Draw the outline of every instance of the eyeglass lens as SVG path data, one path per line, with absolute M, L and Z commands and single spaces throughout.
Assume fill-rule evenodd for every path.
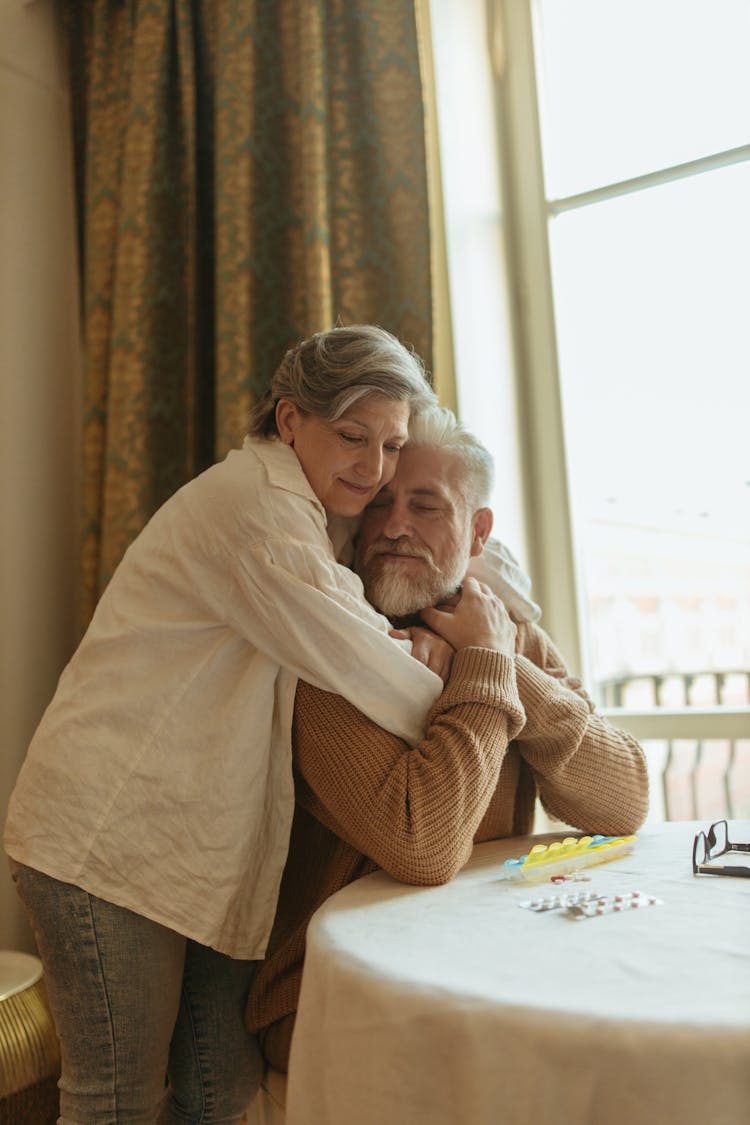
M 708 831 L 706 839 L 707 847 L 707 854 L 709 858 L 715 857 L 720 855 L 726 851 L 728 839 L 727 830 L 727 822 L 724 819 L 711 825 Z

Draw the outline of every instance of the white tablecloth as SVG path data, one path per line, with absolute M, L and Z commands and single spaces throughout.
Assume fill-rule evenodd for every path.
M 636 890 L 657 895 L 664 905 L 574 921 L 555 910 L 539 913 L 519 908 L 519 902 L 556 892 L 549 882 L 533 888 L 498 881 L 501 860 L 528 851 L 529 838 L 478 845 L 469 864 L 448 886 L 409 888 L 380 873 L 359 880 L 331 898 L 317 913 L 308 932 L 306 963 L 290 1063 L 287 1100 L 287 1125 L 669 1125 L 746 1125 L 750 1120 L 750 879 L 692 875 L 692 839 L 702 824 L 670 823 L 642 831 L 632 854 L 588 871 L 591 883 L 565 883 L 565 889 L 622 893 Z M 750 842 L 750 822 L 730 822 L 730 838 Z

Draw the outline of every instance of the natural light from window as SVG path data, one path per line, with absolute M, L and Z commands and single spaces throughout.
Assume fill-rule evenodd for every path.
M 535 32 L 547 194 L 551 198 L 566 196 L 736 147 L 749 143 L 750 70 L 747 60 L 750 37 L 750 2 L 741 0 L 537 0 Z
M 591 668 L 605 701 L 632 706 L 747 703 L 750 660 L 750 332 L 746 313 L 750 296 L 750 162 L 714 168 L 552 215 L 549 234 L 571 502 Z M 658 3 L 543 0 L 536 10 L 547 198 L 595 189 L 748 143 L 750 3 L 731 0 L 717 4 L 662 0 Z

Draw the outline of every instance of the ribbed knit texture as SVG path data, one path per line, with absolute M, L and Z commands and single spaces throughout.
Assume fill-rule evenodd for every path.
M 474 842 L 531 833 L 537 792 L 551 816 L 581 830 L 614 835 L 634 833 L 646 817 L 649 786 L 643 753 L 636 741 L 598 716 L 584 691 L 571 689 L 561 655 L 541 628 L 530 624 L 518 626 L 516 659 L 483 649 L 464 649 L 456 655 L 448 684 L 431 712 L 424 740 L 412 749 L 365 718 L 345 700 L 300 682 L 297 691 L 294 728 L 296 807 L 288 858 L 267 957 L 255 979 L 248 1003 L 248 1026 L 255 1031 L 284 1020 L 269 1032 L 266 1050 L 275 1067 L 284 1066 L 293 1014 L 298 1002 L 307 925 L 313 912 L 336 890 L 380 867 L 403 882 L 426 886 L 447 881 L 466 863 Z

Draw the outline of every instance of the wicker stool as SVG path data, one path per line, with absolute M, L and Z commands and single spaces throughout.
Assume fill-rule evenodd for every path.
M 57 1084 L 60 1071 L 59 1045 L 46 997 L 40 961 L 36 957 L 18 952 L 0 950 L 0 1125 L 56 1125 L 59 1102 Z

